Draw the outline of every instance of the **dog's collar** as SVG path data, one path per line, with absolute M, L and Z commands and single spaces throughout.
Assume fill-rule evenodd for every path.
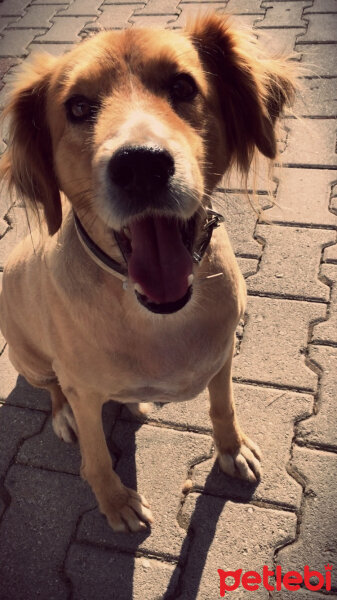
M 126 261 L 124 265 L 113 259 L 98 246 L 87 233 L 75 212 L 74 213 L 74 221 L 77 234 L 83 248 L 95 263 L 101 268 L 117 277 L 125 284 L 128 279 L 128 271 Z M 199 265 L 208 247 L 212 237 L 213 230 L 221 224 L 224 220 L 224 216 L 214 210 L 210 207 L 206 207 L 206 218 L 202 228 L 201 235 L 196 248 L 192 254 L 193 262 Z M 119 247 L 118 237 L 114 231 L 115 238 Z

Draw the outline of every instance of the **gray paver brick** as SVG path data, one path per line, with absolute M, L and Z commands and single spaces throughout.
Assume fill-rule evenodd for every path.
M 286 28 L 306 27 L 306 22 L 303 18 L 303 10 L 311 5 L 311 0 L 306 1 L 274 2 L 262 2 L 262 7 L 267 9 L 266 15 L 263 22 L 257 24 L 257 27 L 275 28 L 288 27 Z
M 2 520 L 0 527 L 0 577 L 1 583 L 0 600 L 34 600 L 38 597 L 62 600 L 67 597 L 67 584 L 61 572 L 69 543 L 80 514 L 94 506 L 95 500 L 88 486 L 78 478 L 64 474 L 54 474 L 47 471 L 15 465 L 9 471 L 5 483 L 11 497 L 11 503 Z
M 226 9 L 229 14 L 234 14 L 238 15 L 243 14 L 260 14 L 265 15 L 265 9 L 260 5 L 262 4 L 261 0 L 249 0 L 249 2 L 246 0 L 229 0 Z
M 305 34 L 301 40 L 301 43 L 328 42 L 337 42 L 337 20 L 334 15 L 326 14 L 306 14 L 305 17 L 308 21 L 308 28 Z
M 234 384 L 234 394 L 239 422 L 244 432 L 259 445 L 262 453 L 262 475 L 261 480 L 256 488 L 252 488 L 239 480 L 228 477 L 222 473 L 213 458 L 196 465 L 193 471 L 192 479 L 196 488 L 204 490 L 209 494 L 231 498 L 277 503 L 293 508 L 299 507 L 301 502 L 302 488 L 287 472 L 287 466 L 289 461 L 293 434 L 294 424 L 297 420 L 311 415 L 313 407 L 313 399 L 310 395 L 296 394 L 292 392 L 254 386 Z
M 316 341 L 320 343 L 337 343 L 337 265 L 331 264 L 323 264 L 320 272 L 323 277 L 327 279 L 331 286 L 331 294 L 329 312 L 329 318 L 325 322 L 317 324 L 314 329 L 313 338 Z
M 201 3 L 184 3 L 180 2 L 179 7 L 181 11 L 180 15 L 174 23 L 174 28 L 182 28 L 200 14 L 204 14 L 206 11 L 210 11 L 220 14 L 224 14 L 226 11 L 226 1 L 213 2 L 207 2 L 207 5 L 203 6 Z
M 332 245 L 334 246 L 330 246 L 324 250 L 324 252 L 323 257 L 325 262 L 337 263 L 337 244 Z
M 24 12 L 25 8 L 30 4 L 30 0 L 4 0 L 0 5 L 0 16 L 21 16 Z
M 337 100 L 335 91 L 336 87 L 337 78 L 329 79 L 320 79 L 315 77 L 302 80 L 302 86 L 301 95 L 298 94 L 294 104 L 294 113 L 299 116 L 312 117 L 333 117 L 337 116 Z
M 296 600 L 327 600 L 327 594 L 322 594 L 318 592 L 311 592 L 305 589 L 301 589 L 296 592 Z M 276 596 L 277 600 L 294 600 L 294 591 L 287 591 L 283 590 L 279 592 L 278 591 Z M 329 594 L 328 599 L 333 600 L 337 598 L 336 594 Z
M 191 527 L 194 532 L 193 542 L 188 554 L 188 560 L 184 570 L 181 582 L 182 588 L 177 600 L 207 600 L 219 597 L 219 578 L 217 574 L 217 569 L 233 571 L 241 568 L 244 572 L 253 569 L 262 574 L 262 566 L 267 565 L 272 570 L 274 549 L 276 545 L 292 540 L 295 536 L 296 518 L 294 514 L 289 513 L 228 502 L 224 504 L 220 499 L 209 497 L 205 502 L 205 497 L 190 493 L 184 505 L 182 518 L 187 517 L 193 512 Z M 268 599 L 268 594 L 262 586 L 253 596 L 251 591 L 246 592 L 241 585 L 236 590 L 224 595 L 237 600 L 255 598 Z
M 336 141 L 336 136 L 337 130 L 334 120 L 328 119 L 305 119 L 301 120 L 291 119 L 287 119 L 285 125 L 288 130 L 288 134 L 286 147 L 284 151 L 281 155 L 282 165 L 308 165 L 324 167 L 333 166 L 337 166 Z
M 111 600 L 113 596 L 121 600 L 160 600 L 169 586 L 174 589 L 181 571 L 174 566 L 155 559 L 143 557 L 135 558 L 131 555 L 94 547 L 73 544 L 68 554 L 66 564 L 66 573 L 73 584 L 73 600 L 92 600 L 96 598 L 100 600 Z
M 297 168 L 285 169 L 281 176 L 276 199 L 277 203 L 274 207 L 266 211 L 266 218 L 277 222 L 334 226 L 334 228 L 337 224 L 337 217 L 328 208 L 331 191 L 331 185 L 336 178 L 334 172 L 330 170 L 312 170 Z
M 69 6 L 64 8 L 65 9 L 60 10 L 59 15 L 62 16 L 97 16 L 99 13 L 99 9 L 103 2 L 103 0 L 73 0 Z
M 256 236 L 261 237 L 265 243 L 258 272 L 247 280 L 247 290 L 265 294 L 269 293 L 296 298 L 310 298 L 316 300 L 328 300 L 330 295 L 329 287 L 318 279 L 322 249 L 324 245 L 335 240 L 335 235 L 334 231 L 329 231 L 271 225 L 258 225 L 256 229 Z M 293 273 L 296 269 L 297 276 Z
M 252 164 L 247 180 L 235 169 L 232 170 L 228 173 L 226 173 L 223 179 L 223 185 L 227 191 L 246 191 L 258 193 L 273 193 L 276 189 L 276 184 L 272 179 L 269 172 L 269 165 L 262 155 L 259 155 L 256 164 Z M 278 172 L 275 169 L 275 174 Z
M 160 14 L 168 15 L 172 14 L 174 15 L 178 15 L 180 11 L 177 7 L 179 3 L 179 0 L 148 0 L 148 1 L 143 8 L 139 8 L 135 11 L 135 15 L 141 14 L 142 15 L 162 15 Z
M 60 56 L 67 52 L 71 50 L 72 48 L 71 44 L 67 44 L 39 43 L 37 41 L 33 41 L 28 47 L 29 51 L 36 53 L 45 52 L 50 54 L 55 57 Z
M 337 454 L 295 447 L 294 451 L 293 464 L 296 469 L 306 480 L 306 494 L 301 518 L 300 535 L 295 543 L 281 550 L 278 555 L 277 562 L 282 565 L 284 571 L 293 569 L 302 573 L 304 565 L 309 565 L 310 568 L 325 573 L 324 564 L 335 564 L 337 545 L 335 530 L 337 493 L 335 483 L 337 475 Z M 332 584 L 335 589 L 337 583 L 336 569 L 332 569 Z M 322 473 L 327 473 L 328 477 L 322 477 Z
M 240 194 L 226 194 L 223 192 L 218 192 L 214 197 L 213 203 L 215 210 L 219 210 L 225 217 L 225 226 L 235 253 L 245 255 L 256 258 L 260 256 L 262 250 L 261 246 L 253 237 L 257 219 L 257 215 L 252 208 L 246 195 Z
M 3 36 L 0 40 L 0 57 L 21 57 L 26 56 L 28 52 L 27 47 L 39 33 L 43 33 L 43 31 L 34 29 L 14 30 L 6 30 L 6 32 L 3 32 Z
M 309 45 L 301 44 L 301 37 L 299 43 L 295 49 L 302 53 L 302 61 L 303 65 L 306 70 L 307 75 L 326 76 L 337 76 L 337 45 L 325 43 L 326 44 Z
M 245 326 L 240 353 L 234 360 L 234 374 L 237 379 L 275 384 L 309 390 L 315 389 L 317 382 L 317 375 L 310 370 L 305 364 L 304 352 L 307 345 L 309 323 L 314 320 L 325 317 L 326 309 L 325 305 L 321 305 L 310 302 L 304 302 L 293 300 L 262 298 L 250 296 L 248 300 L 248 321 Z
M 258 260 L 256 259 L 237 257 L 237 261 L 241 272 L 245 278 L 249 277 L 257 272 L 258 266 Z
M 312 6 L 306 9 L 305 9 L 304 13 L 306 14 L 323 13 L 336 13 L 337 11 L 337 0 L 315 0 L 312 5 Z
M 90 22 L 91 17 L 55 17 L 53 20 L 54 22 L 51 28 L 45 33 L 39 36 L 36 41 L 41 42 L 59 42 L 63 43 L 67 42 L 69 43 L 79 41 L 80 37 L 79 35 L 81 31 L 88 22 Z
M 320 392 L 318 407 L 318 413 L 299 424 L 298 429 L 297 439 L 305 443 L 311 443 L 328 446 L 337 447 L 337 435 L 335 413 L 336 415 L 336 405 L 337 385 L 336 381 L 337 363 L 337 348 L 320 346 L 313 346 L 310 350 L 310 358 L 322 368 Z
M 47 5 L 47 6 L 38 5 L 36 6 L 31 6 L 25 11 L 25 15 L 15 21 L 12 21 L 8 28 L 20 29 L 25 28 L 34 29 L 49 28 L 52 23 L 52 17 L 56 14 L 60 7 L 58 6 Z
M 301 40 L 304 30 L 297 28 L 290 28 L 278 29 L 277 32 L 272 28 L 260 28 L 255 31 L 258 35 L 258 39 L 261 45 L 270 56 L 280 56 L 284 55 L 286 56 L 296 51 L 295 45 L 297 41 Z M 295 58 L 300 59 L 300 53 L 297 57 L 295 52 Z
M 0 429 L 1 433 L 0 440 L 0 478 L 4 476 L 12 459 L 16 455 L 20 442 L 25 439 L 36 434 L 40 431 L 46 416 L 42 413 L 35 411 L 19 408 L 4 404 L 0 404 Z
M 8 348 L 7 345 L 0 357 L 0 400 L 6 400 L 6 404 L 9 404 L 25 408 L 30 408 L 49 411 L 51 406 L 49 394 L 45 391 L 30 386 L 22 376 L 18 376 L 17 372 L 12 365 L 8 356 Z
M 143 28 L 160 28 L 164 29 L 166 28 L 170 29 L 175 27 L 176 17 L 175 15 L 168 15 L 170 16 L 162 15 L 137 15 L 139 16 L 133 14 L 129 20 L 132 26 Z
M 133 16 L 135 9 L 139 8 L 139 4 L 133 3 L 135 4 L 125 4 L 108 6 L 104 7 L 104 11 L 100 17 L 95 21 L 93 25 L 95 28 L 98 27 L 114 29 L 120 29 L 132 26 L 131 25 L 131 16 Z M 166 24 L 166 18 L 165 21 Z
M 176 520 L 180 502 L 181 490 L 191 464 L 210 455 L 212 437 L 145 425 L 140 427 L 131 423 L 119 422 L 113 432 L 113 440 L 122 452 L 122 457 L 118 460 L 117 471 L 126 485 L 135 488 L 146 497 L 150 504 L 155 520 L 149 536 L 144 539 L 145 534 L 140 533 L 133 536 L 113 533 L 106 521 L 97 511 L 86 513 L 78 529 L 78 540 L 96 543 L 126 551 L 133 551 L 137 548 L 156 554 L 167 555 L 177 559 L 186 533 L 178 524 Z

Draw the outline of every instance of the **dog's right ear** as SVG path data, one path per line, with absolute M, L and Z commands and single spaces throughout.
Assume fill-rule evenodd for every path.
M 62 219 L 62 212 L 59 188 L 54 170 L 51 138 L 47 122 L 46 109 L 46 96 L 55 59 L 47 54 L 37 56 L 35 61 L 25 66 L 12 93 L 9 103 L 4 110 L 1 120 L 8 119 L 8 131 L 7 148 L 1 160 L 0 167 L 0 175 L 7 183 L 9 189 L 14 191 L 24 200 L 25 204 L 37 212 L 39 205 L 43 207 L 48 229 L 50 235 L 54 234 L 60 227 Z

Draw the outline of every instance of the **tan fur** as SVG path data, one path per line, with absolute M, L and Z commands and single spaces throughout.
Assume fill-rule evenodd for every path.
M 181 187 L 178 217 L 186 219 L 208 203 L 210 194 L 226 170 L 235 164 L 246 174 L 256 147 L 271 160 L 275 155 L 274 123 L 293 89 L 283 61 L 271 62 L 246 49 L 248 42 L 232 30 L 227 19 L 211 16 L 200 19 L 184 34 L 133 29 L 123 32 L 104 32 L 78 45 L 73 51 L 58 59 L 37 59 L 21 77 L 5 113 L 11 121 L 9 146 L 2 163 L 2 175 L 35 211 L 44 210 L 46 225 L 15 248 L 5 268 L 0 306 L 0 322 L 14 366 L 31 384 L 49 389 L 53 403 L 54 429 L 64 439 L 70 439 L 68 428 L 77 429 L 82 455 L 82 473 L 95 492 L 101 510 L 115 531 L 137 531 L 153 519 L 145 498 L 124 486 L 113 471 L 101 424 L 101 407 L 110 398 L 133 406 L 136 402 L 185 400 L 195 397 L 208 385 L 210 393 L 211 415 L 221 468 L 228 473 L 254 481 L 259 477 L 259 450 L 240 430 L 235 416 L 231 380 L 231 366 L 235 328 L 245 309 L 246 290 L 224 228 L 217 229 L 202 264 L 194 268 L 193 296 L 185 307 L 172 315 L 153 315 L 138 303 L 131 280 L 126 291 L 116 277 L 100 269 L 85 253 L 75 232 L 71 205 L 92 238 L 108 255 L 122 261 L 110 228 L 119 229 L 124 224 L 110 199 L 106 185 L 106 165 L 111 154 L 126 143 L 141 144 L 150 141 L 167 149 L 173 155 Z M 172 73 L 177 71 L 192 74 L 200 89 L 196 99 L 174 108 L 166 96 L 165 85 Z M 99 99 L 101 107 L 94 123 L 73 126 L 67 119 L 64 103 L 73 93 Z

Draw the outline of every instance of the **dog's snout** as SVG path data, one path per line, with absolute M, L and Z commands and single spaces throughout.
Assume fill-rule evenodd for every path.
M 112 182 L 120 188 L 129 193 L 133 194 L 157 192 L 165 188 L 174 173 L 174 162 L 172 157 L 168 151 L 158 146 L 124 146 L 117 151 L 110 160 L 109 165 L 109 176 Z

